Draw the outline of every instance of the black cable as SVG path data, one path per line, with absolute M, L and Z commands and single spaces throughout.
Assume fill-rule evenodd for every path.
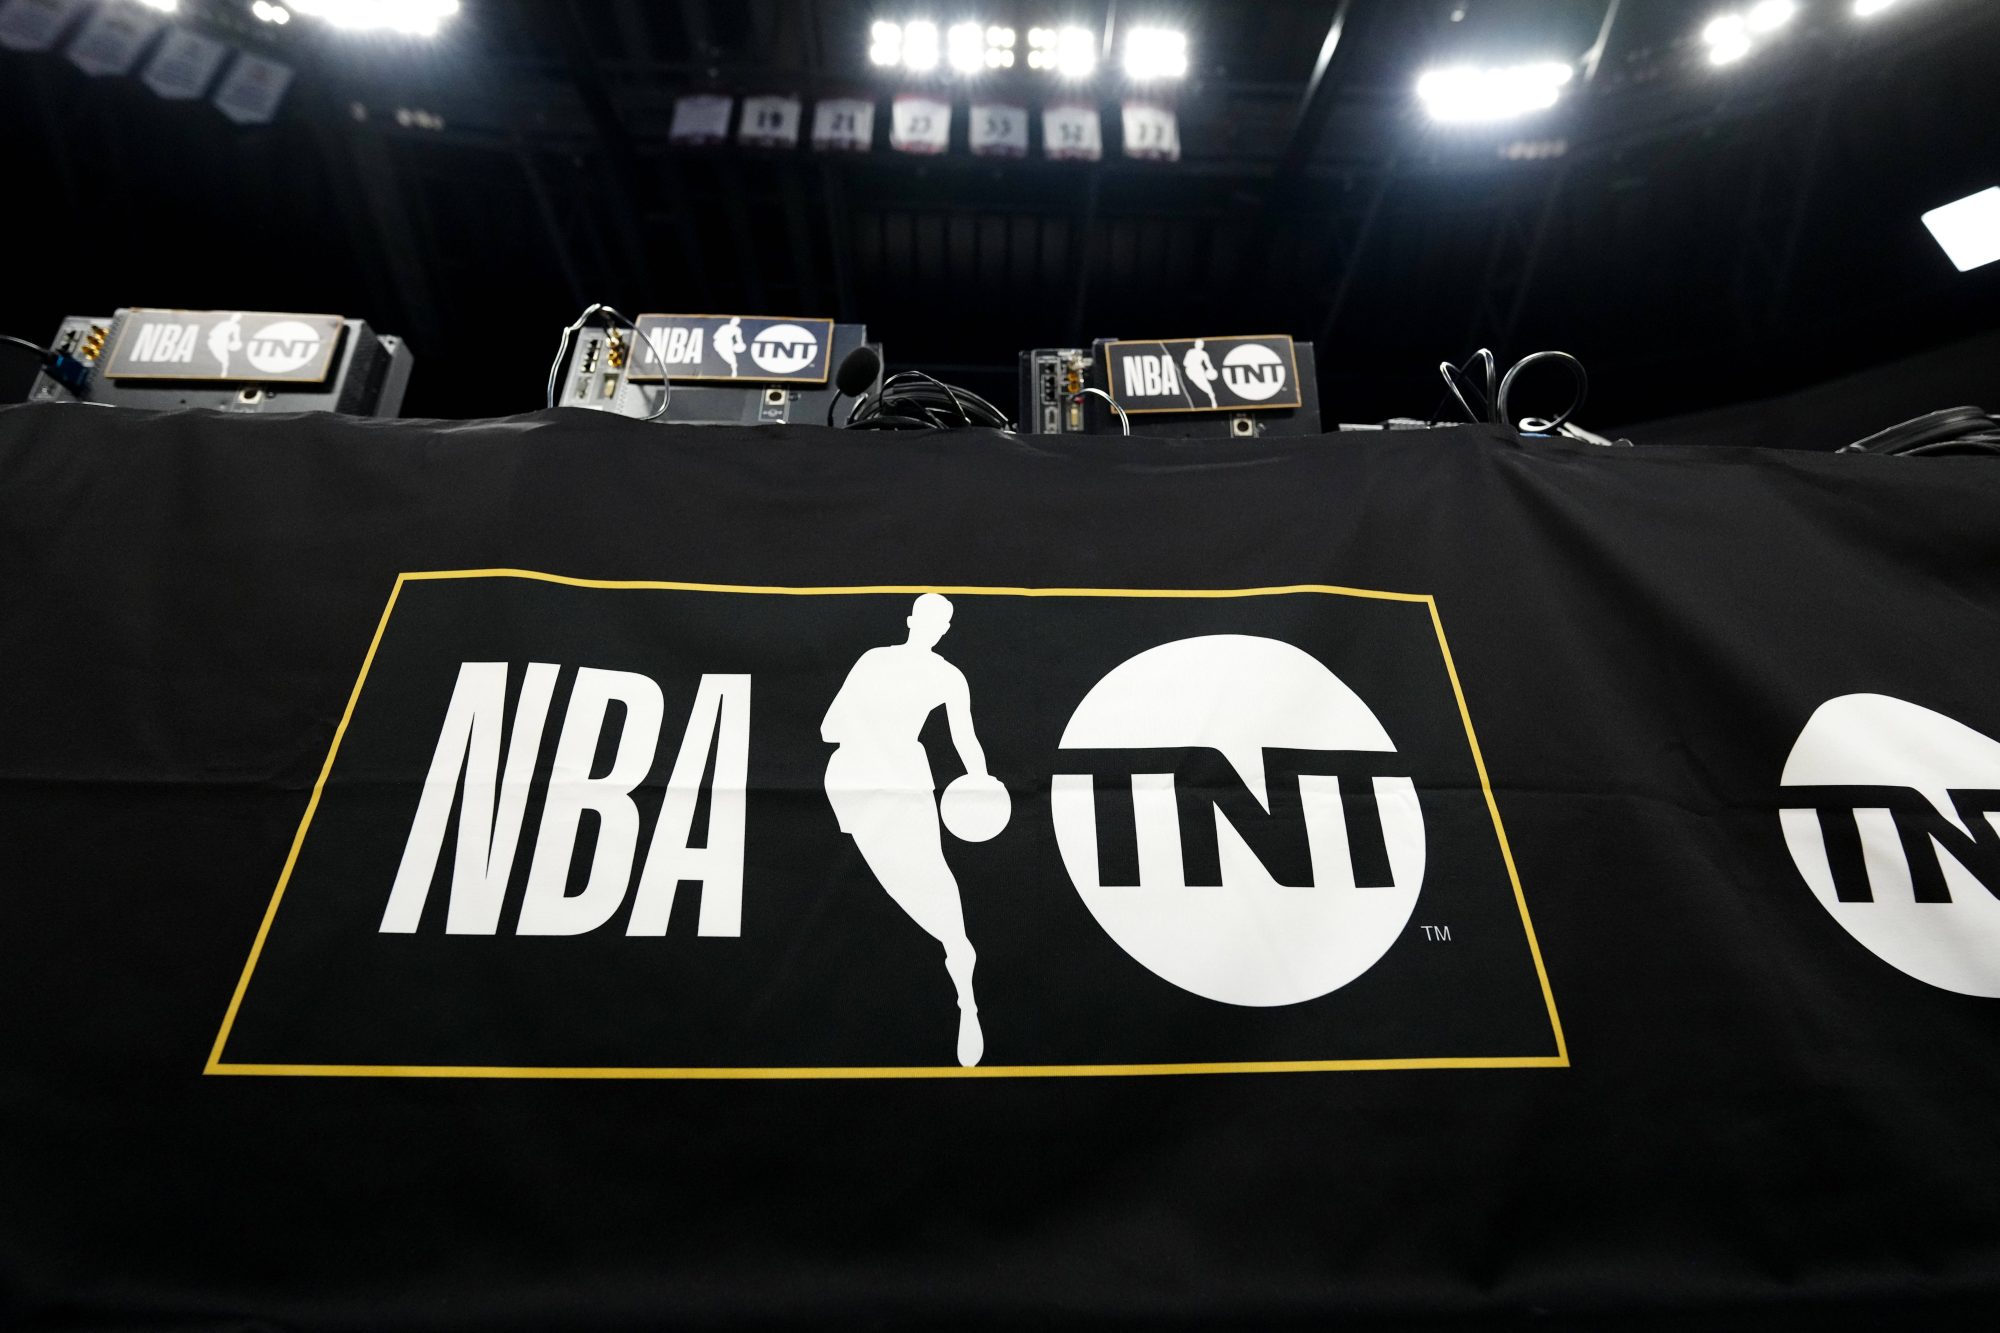
M 1455 399 L 1469 422 L 1484 422 L 1533 434 L 1572 434 L 1567 425 L 1581 409 L 1588 397 L 1588 376 L 1581 362 L 1571 354 L 1558 351 L 1535 352 L 1517 362 L 1496 382 L 1497 362 L 1490 349 L 1480 348 L 1462 364 L 1440 362 L 1439 371 L 1451 399 Z M 1544 420 L 1526 416 L 1517 422 L 1510 413 L 1509 402 L 1516 379 L 1529 367 L 1553 360 L 1571 369 L 1577 384 L 1571 403 L 1556 417 Z M 1476 362 L 1484 369 L 1484 391 L 1482 395 L 1471 382 L 1460 383 Z M 1467 397 L 1468 390 L 1480 396 L 1477 406 Z M 1439 413 L 1434 409 L 1431 420 L 1437 422 Z M 1441 398 L 1437 407 L 1442 408 L 1446 401 Z
M 1469 421 L 1476 424 L 1483 419 L 1493 424 L 1501 424 L 1492 407 L 1496 394 L 1497 365 L 1494 355 L 1489 349 L 1481 348 L 1459 366 L 1448 362 L 1440 362 L 1439 371 L 1445 383 L 1450 397 L 1455 398 Z M 1485 387 L 1480 406 L 1477 410 L 1467 399 L 1458 382 L 1475 361 L 1482 362 L 1485 370 Z M 1430 419 L 1436 422 L 1438 414 L 1435 408 Z M 1445 401 L 1441 398 L 1437 407 L 1442 407 Z
M 846 428 L 877 430 L 956 429 L 978 427 L 1007 430 L 1012 428 L 1006 414 L 976 393 L 949 385 L 921 371 L 903 371 L 889 377 L 876 393 L 858 401 L 845 422 Z
M 1514 421 L 1508 409 L 1510 391 L 1518 376 L 1530 366 L 1547 361 L 1556 361 L 1568 367 L 1576 378 L 1576 387 L 1572 400 L 1562 413 L 1544 422 L 1524 417 L 1519 424 L 1521 431 L 1539 434 L 1552 434 L 1560 432 L 1565 423 L 1582 408 L 1587 398 L 1589 385 L 1587 373 L 1581 361 L 1566 352 L 1544 351 L 1531 354 L 1515 364 L 1501 380 L 1493 404 L 1500 425 L 1512 425 Z
M 1979 454 L 2000 452 L 2000 419 L 1978 407 L 1966 406 L 1940 410 L 1898 424 L 1844 447 L 1840 453 L 1867 453 L 1885 456 L 1927 456 L 1957 454 Z
M 1907 457 L 1960 454 L 2000 454 L 2000 431 L 1991 434 L 1974 436 L 1917 446 L 1899 451 L 1896 456 Z

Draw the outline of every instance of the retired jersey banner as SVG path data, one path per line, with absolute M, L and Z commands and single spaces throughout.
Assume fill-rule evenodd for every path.
M 562 409 L 487 422 L 0 408 L 0 625 L 10 684 L 1 713 L 0 1327 L 614 1330 L 667 1327 L 1985 1328 L 2000 1297 L 2000 695 L 2000 468 L 1992 459 L 1598 447 L 1477 427 L 1267 439 L 1065 438 L 658 425 Z M 146 363 L 228 347 L 233 377 L 270 316 L 154 324 Z M 1114 345 L 1157 358 L 1224 395 L 1240 339 Z M 654 328 L 714 345 L 732 316 Z

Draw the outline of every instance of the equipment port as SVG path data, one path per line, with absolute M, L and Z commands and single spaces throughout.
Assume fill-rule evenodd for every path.
M 602 379 L 601 395 L 605 399 L 611 399 L 615 397 L 619 386 L 619 380 L 614 376 L 608 373 Z
M 581 361 L 581 369 L 584 374 L 589 374 L 596 369 L 601 347 L 601 340 L 594 338 L 589 338 L 585 343 Z
M 626 363 L 627 345 L 623 331 L 615 328 L 607 331 L 606 358 L 608 365 L 614 369 L 622 369 Z
M 1237 415 L 1231 418 L 1231 433 L 1233 437 L 1253 437 L 1257 434 L 1255 421 L 1249 416 L 1245 415 Z
M 584 399 L 588 397 L 591 377 L 588 373 L 578 376 L 574 396 L 579 399 Z
M 788 400 L 788 391 L 782 388 L 773 387 L 765 389 L 764 396 L 764 402 L 771 406 L 783 406 Z

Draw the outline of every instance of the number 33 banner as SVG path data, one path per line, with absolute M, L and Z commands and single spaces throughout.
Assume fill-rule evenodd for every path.
M 969 135 L 970 148 L 975 155 L 1018 157 L 1025 156 L 1028 145 L 1027 114 L 1025 108 L 1015 105 L 974 103 L 971 108 Z

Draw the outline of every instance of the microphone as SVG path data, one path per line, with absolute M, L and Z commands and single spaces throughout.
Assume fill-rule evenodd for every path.
M 875 347 L 863 343 L 850 352 L 837 368 L 834 381 L 837 395 L 828 404 L 827 425 L 833 425 L 833 413 L 840 397 L 861 397 L 875 384 L 882 370 L 881 355 Z

